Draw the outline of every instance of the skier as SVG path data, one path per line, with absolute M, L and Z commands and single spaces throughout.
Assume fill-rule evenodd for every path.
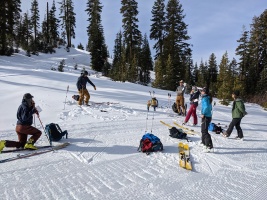
M 86 90 L 86 86 L 87 82 L 91 84 L 94 88 L 94 90 L 96 90 L 96 86 L 92 83 L 88 77 L 88 72 L 86 71 L 84 71 L 78 79 L 77 82 L 77 88 L 79 92 L 79 99 L 78 104 L 81 106 L 83 102 L 84 99 L 85 105 L 89 106 L 88 105 L 89 99 L 90 99 L 90 95 L 87 89 Z
M 36 128 L 32 126 L 31 126 L 33 122 L 33 115 L 36 114 L 38 115 L 38 111 L 35 107 L 35 103 L 32 98 L 34 97 L 29 93 L 25 93 L 23 97 L 22 102 L 18 109 L 17 113 L 17 117 L 18 121 L 17 120 L 16 130 L 18 137 L 18 141 L 2 140 L 0 142 L 0 152 L 2 151 L 4 147 L 12 147 L 28 149 L 36 150 L 37 148 L 34 144 L 39 138 L 41 136 L 42 132 Z M 27 137 L 28 135 L 32 135 L 31 136 L 27 142 Z
M 213 148 L 213 145 L 211 137 L 208 131 L 208 127 L 211 121 L 212 117 L 212 97 L 209 93 L 209 89 L 206 87 L 204 87 L 201 91 L 202 100 L 201 102 L 202 106 L 201 111 L 201 119 L 202 117 L 201 126 L 201 131 L 202 135 L 201 139 L 205 149 L 207 152 L 211 152 Z
M 240 126 L 242 118 L 247 114 L 244 103 L 239 97 L 240 93 L 238 90 L 237 90 L 232 93 L 232 98 L 234 99 L 233 103 L 232 112 L 232 120 L 227 130 L 225 131 L 223 131 L 223 136 L 227 138 L 231 135 L 232 132 L 234 127 L 235 127 L 237 131 L 237 137 L 236 135 L 235 139 L 243 140 L 243 132 Z
M 176 104 L 178 112 L 178 115 L 181 115 L 181 111 L 182 113 L 182 115 L 185 116 L 185 111 L 184 100 L 184 96 L 185 88 L 183 80 L 182 80 L 178 83 L 180 84 L 177 88 L 176 90 L 177 94 L 176 100 Z M 181 108 L 182 106 L 182 111 L 181 110 L 180 106 Z
M 184 125 L 188 122 L 192 114 L 193 118 L 193 125 L 197 125 L 198 121 L 197 123 L 197 119 L 196 110 L 198 105 L 198 101 L 200 93 L 196 86 L 194 86 L 193 85 L 192 90 L 190 94 L 190 106 L 191 104 L 189 111 L 187 113 L 185 120 L 183 124 Z

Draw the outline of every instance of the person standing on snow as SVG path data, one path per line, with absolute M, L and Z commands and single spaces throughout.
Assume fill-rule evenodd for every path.
M 184 99 L 185 88 L 183 80 L 182 80 L 178 83 L 181 84 L 177 87 L 176 91 L 177 95 L 176 99 L 176 103 L 178 114 L 179 115 L 181 115 L 181 110 L 182 112 L 182 115 L 185 116 L 185 112 Z M 182 111 L 181 108 L 180 107 L 182 107 Z
M 247 114 L 244 103 L 239 97 L 240 93 L 238 90 L 237 90 L 232 93 L 232 98 L 234 99 L 233 103 L 232 112 L 232 120 L 227 130 L 225 131 L 223 131 L 223 136 L 227 138 L 231 135 L 232 132 L 234 127 L 235 127 L 237 131 L 237 137 L 236 135 L 235 139 L 243 140 L 243 132 L 240 126 L 242 118 Z
M 92 83 L 88 77 L 88 72 L 86 71 L 84 71 L 78 79 L 77 82 L 77 88 L 79 92 L 79 97 L 80 95 L 79 99 L 78 104 L 81 106 L 84 100 L 86 106 L 88 106 L 89 101 L 90 97 L 90 95 L 87 89 L 86 90 L 86 86 L 87 82 L 91 84 L 94 88 L 94 90 L 96 90 L 96 86 Z
M 191 104 L 189 111 L 187 113 L 185 120 L 183 124 L 184 125 L 188 122 L 192 114 L 193 118 L 193 125 L 197 125 L 198 121 L 197 123 L 197 117 L 196 110 L 198 105 L 198 101 L 200 93 L 196 86 L 194 86 L 193 85 L 192 90 L 190 94 L 190 106 Z
M 41 136 L 42 132 L 36 128 L 32 126 L 31 126 L 33 122 L 33 115 L 36 114 L 38 115 L 38 111 L 35 107 L 35 103 L 32 98 L 34 97 L 29 93 L 25 93 L 27 94 L 24 94 L 22 102 L 18 109 L 17 113 L 17 117 L 18 121 L 17 120 L 16 130 L 18 137 L 18 141 L 2 140 L 0 142 L 0 152 L 2 151 L 4 147 L 12 147 L 28 149 L 36 150 L 37 148 L 34 144 L 39 138 Z M 28 135 L 32 135 L 31 136 L 27 142 L 27 137 Z
M 211 121 L 212 117 L 212 97 L 209 93 L 209 89 L 205 87 L 201 90 L 202 101 L 201 99 L 201 103 L 202 106 L 201 111 L 201 119 L 202 117 L 201 124 L 201 128 L 202 138 L 201 136 L 202 142 L 206 151 L 209 152 L 213 149 L 213 145 L 211 137 L 208 131 L 208 127 Z

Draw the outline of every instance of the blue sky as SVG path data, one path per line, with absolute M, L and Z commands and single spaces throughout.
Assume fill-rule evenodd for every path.
M 189 42 L 192 46 L 193 54 L 193 61 L 199 64 L 201 60 L 208 61 L 209 57 L 212 53 L 216 54 L 218 65 L 223 54 L 227 51 L 230 59 L 235 57 L 235 50 L 238 44 L 236 41 L 241 37 L 243 24 L 249 31 L 253 16 L 259 16 L 267 8 L 267 4 L 266 0 L 179 0 L 184 10 L 185 17 L 184 20 L 187 25 L 188 23 L 188 33 L 191 38 Z M 104 28 L 105 37 L 109 52 L 112 54 L 116 35 L 122 28 L 122 15 L 120 14 L 121 0 L 100 0 L 103 6 L 102 17 L 102 24 Z M 88 17 L 86 12 L 85 12 L 87 0 L 74 0 L 76 17 L 76 37 L 73 41 L 73 43 L 76 47 L 80 42 L 85 46 L 88 39 L 86 28 L 88 25 L 87 19 Z M 144 36 L 145 32 L 149 36 L 151 21 L 151 11 L 154 4 L 155 0 L 137 0 L 139 13 L 138 15 L 139 23 L 139 29 Z M 40 19 L 43 20 L 47 1 L 50 9 L 53 1 L 54 0 L 46 0 L 48 1 L 39 0 Z M 22 0 L 22 12 L 30 11 L 31 4 L 32 0 Z M 153 56 L 154 53 L 152 47 L 155 41 L 150 41 L 150 45 Z M 56 7 L 59 7 L 58 2 L 62 0 L 56 0 Z

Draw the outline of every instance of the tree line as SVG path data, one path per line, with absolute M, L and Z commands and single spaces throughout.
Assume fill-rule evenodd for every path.
M 229 59 L 226 51 L 218 65 L 216 61 L 215 53 L 211 54 L 208 61 L 202 61 L 198 64 L 193 62 L 191 44 L 189 43 L 190 37 L 187 30 L 187 25 L 184 21 L 185 15 L 180 0 L 156 0 L 151 10 L 152 15 L 149 35 L 140 33 L 138 22 L 138 4 L 136 0 L 121 0 L 122 29 L 118 31 L 114 40 L 113 55 L 112 63 L 108 62 L 109 55 L 104 35 L 101 16 L 103 6 L 100 0 L 87 0 L 85 11 L 88 15 L 88 22 L 87 31 L 88 39 L 86 50 L 90 52 L 92 69 L 100 72 L 116 81 L 128 81 L 147 85 L 151 83 L 150 71 L 154 69 L 155 79 L 152 84 L 153 87 L 169 90 L 175 90 L 179 80 L 183 79 L 189 85 L 205 86 L 209 87 L 213 95 L 219 98 L 227 100 L 231 99 L 231 93 L 233 89 L 238 89 L 245 98 L 254 101 L 266 101 L 267 74 L 266 70 L 267 62 L 267 18 L 267 10 L 259 16 L 253 18 L 250 31 L 243 28 L 242 36 L 238 41 L 239 45 L 236 49 L 236 55 L 239 59 Z M 37 0 L 32 0 L 31 9 L 25 13 L 21 13 L 21 0 L 2 0 L 0 4 L 0 55 L 10 55 L 20 47 L 33 54 L 38 52 L 51 53 L 55 52 L 54 48 L 63 45 L 67 48 L 73 47 L 71 40 L 75 38 L 76 18 L 76 13 L 74 13 L 74 5 L 72 0 L 61 0 L 57 2 L 59 6 L 59 16 L 56 16 L 57 9 L 55 0 L 49 6 L 47 2 L 45 17 L 41 23 Z M 149 43 L 149 39 L 154 41 L 155 55 L 152 59 Z M 84 49 L 80 42 L 77 48 Z

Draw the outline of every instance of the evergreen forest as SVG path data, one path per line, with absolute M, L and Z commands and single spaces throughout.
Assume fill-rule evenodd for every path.
M 85 48 L 81 43 L 76 47 L 90 52 L 91 60 L 90 67 L 115 81 L 130 82 L 146 85 L 151 85 L 150 71 L 155 71 L 155 79 L 152 83 L 152 87 L 175 91 L 180 80 L 184 80 L 187 84 L 188 92 L 194 84 L 199 87 L 209 87 L 212 95 L 220 99 L 225 103 L 229 102 L 233 90 L 239 90 L 245 101 L 257 103 L 267 108 L 267 9 L 261 15 L 253 17 L 249 31 L 243 25 L 242 33 L 235 51 L 236 58 L 230 59 L 226 50 L 218 64 L 214 52 L 207 56 L 208 60 L 203 60 L 199 63 L 193 61 L 192 57 L 193 53 L 190 42 L 190 36 L 188 32 L 188 25 L 184 20 L 186 14 L 179 0 L 154 0 L 154 4 L 150 11 L 152 15 L 149 34 L 141 32 L 138 25 L 139 21 L 138 14 L 138 0 L 121 0 L 120 13 L 122 17 L 121 24 L 121 29 L 117 32 L 112 51 L 112 63 L 108 63 L 109 54 L 105 39 L 101 16 L 103 7 L 101 0 L 88 0 L 84 11 L 89 16 L 86 23 L 88 40 Z M 26 51 L 28 56 L 40 53 L 55 53 L 57 48 L 63 46 L 67 49 L 73 47 L 72 40 L 75 36 L 76 21 L 77 17 L 74 11 L 74 0 L 54 0 L 50 6 L 47 2 L 46 8 L 40 8 L 38 4 L 38 0 L 31 0 L 31 9 L 23 14 L 21 10 L 21 0 L 1 0 L 0 5 L 0 56 L 9 56 L 18 52 L 20 48 Z M 44 17 L 39 14 L 40 9 L 46 10 Z M 150 48 L 149 40 L 153 41 L 154 45 Z M 151 49 L 156 52 L 152 58 Z

